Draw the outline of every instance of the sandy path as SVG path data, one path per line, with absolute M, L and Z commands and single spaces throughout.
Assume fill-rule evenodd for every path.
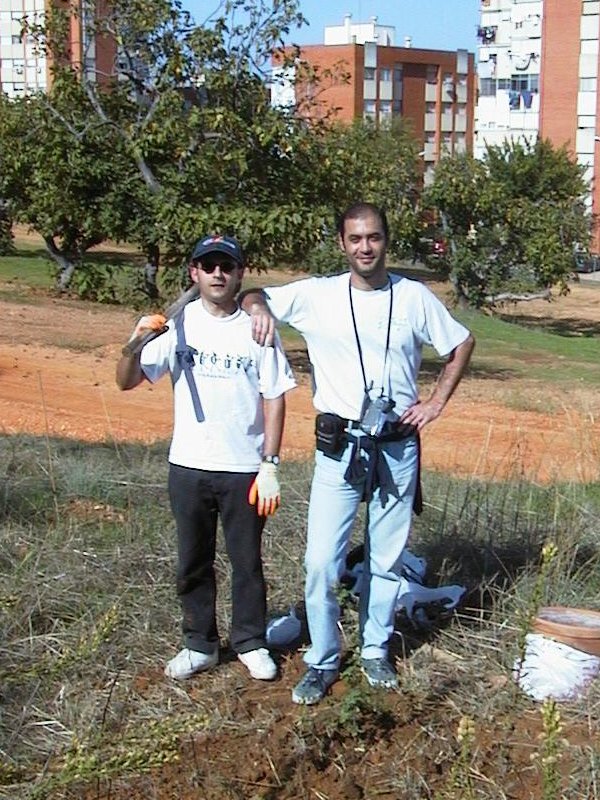
M 169 438 L 171 427 L 171 387 L 166 379 L 155 386 L 144 385 L 131 392 L 119 392 L 114 382 L 114 368 L 120 352 L 120 343 L 128 338 L 133 316 L 127 311 L 52 298 L 39 304 L 39 297 L 34 305 L 6 302 L 0 303 L 3 332 L 0 343 L 0 418 L 3 432 L 9 434 L 24 432 L 82 439 L 89 441 L 136 441 L 148 443 Z M 600 406 L 588 393 L 555 414 L 509 409 L 497 399 L 505 393 L 499 382 L 466 378 L 441 418 L 424 431 L 424 467 L 478 477 L 520 476 L 541 482 L 556 480 L 598 480 L 600 476 Z M 300 375 L 301 386 L 288 395 L 288 410 L 283 457 L 290 459 L 311 457 L 314 417 L 306 376 Z

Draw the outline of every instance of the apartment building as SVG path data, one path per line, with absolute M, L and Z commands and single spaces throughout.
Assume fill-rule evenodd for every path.
M 598 118 L 598 82 L 600 26 L 600 3 L 596 0 L 543 0 L 543 26 L 540 86 L 541 103 L 540 114 L 540 134 L 557 146 L 566 145 L 585 169 L 584 176 L 591 186 L 587 206 L 596 217 L 600 212 L 600 128 Z M 595 234 L 593 249 L 600 252 L 600 229 Z
M 516 141 L 535 140 L 538 135 L 548 139 L 556 146 L 566 145 L 583 168 L 590 187 L 587 206 L 596 216 L 600 211 L 600 186 L 596 176 L 600 166 L 598 112 L 598 73 L 600 26 L 600 2 L 596 0 L 481 0 L 478 55 L 479 94 L 476 109 L 474 154 L 479 158 L 484 154 L 486 144 L 497 145 L 506 140 Z M 596 250 L 600 249 L 600 231 L 593 245 Z
M 23 33 L 23 21 L 42 25 L 48 8 L 54 4 L 59 7 L 73 8 L 73 3 L 65 0 L 0 0 L 0 88 L 9 97 L 14 98 L 41 91 L 46 91 L 51 84 L 52 74 L 50 61 L 37 45 L 32 36 Z M 79 70 L 85 70 L 87 75 L 94 80 L 110 74 L 115 51 L 114 44 L 106 38 L 98 39 L 91 33 L 90 16 L 102 13 L 106 2 L 91 2 L 87 0 L 78 0 L 76 13 L 71 14 L 64 50 L 65 57 Z
M 2 91 L 12 98 L 19 97 L 29 93 L 47 90 L 49 78 L 47 59 L 39 51 L 31 37 L 22 37 L 23 18 L 28 18 L 33 23 L 41 23 L 44 17 L 46 0 L 2 0 L 0 7 L 0 83 Z
M 480 25 L 478 29 L 479 48 L 478 59 L 479 94 L 476 109 L 476 129 L 474 153 L 478 158 L 483 156 L 486 144 L 499 145 L 506 139 L 517 141 L 535 140 L 538 134 L 540 118 L 540 82 L 542 42 L 542 0 L 482 0 Z
M 325 27 L 323 44 L 302 46 L 299 59 L 317 69 L 346 73 L 347 80 L 330 79 L 315 87 L 302 83 L 294 85 L 297 67 L 283 69 L 275 64 L 273 71 L 272 103 L 279 106 L 294 106 L 301 101 L 303 92 L 314 92 L 312 115 L 334 108 L 337 119 L 348 122 L 358 118 L 370 118 L 380 125 L 398 117 L 406 120 L 421 146 L 426 183 L 432 178 L 434 167 L 444 153 L 471 152 L 474 132 L 475 78 L 474 55 L 465 50 L 445 51 L 413 48 L 408 36 L 399 47 L 395 42 L 395 27 L 379 24 L 375 16 L 365 23 L 353 24 L 348 13 L 342 25 Z

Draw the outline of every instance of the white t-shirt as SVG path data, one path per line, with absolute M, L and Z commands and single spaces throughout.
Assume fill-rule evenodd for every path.
M 445 357 L 468 337 L 469 331 L 451 316 L 445 307 L 426 286 L 419 282 L 396 275 L 390 275 L 392 290 L 392 309 L 389 353 L 385 359 L 387 331 L 390 307 L 390 283 L 381 289 L 369 291 L 352 289 L 352 301 L 365 372 L 367 386 L 374 382 L 370 395 L 373 399 L 382 392 L 395 401 L 395 409 L 387 418 L 395 419 L 418 400 L 417 382 L 424 345 L 431 345 L 441 357 Z M 314 405 L 318 411 L 335 413 L 344 418 L 359 420 L 364 397 L 364 385 L 349 299 L 350 273 L 335 276 L 309 278 L 265 289 L 269 306 L 275 317 L 297 329 L 305 339 L 313 371 Z
M 151 382 L 156 382 L 169 370 L 173 384 L 174 406 L 174 426 L 169 458 L 170 463 L 186 467 L 214 471 L 237 472 L 255 472 L 260 465 L 264 438 L 264 421 L 261 398 L 274 399 L 295 386 L 295 381 L 279 340 L 274 347 L 262 347 L 253 341 L 251 334 L 251 319 L 240 308 L 227 317 L 216 317 L 205 310 L 200 299 L 187 305 L 177 324 L 169 320 L 169 330 L 146 345 L 142 350 L 140 362 L 144 373 Z M 182 369 L 187 360 L 190 367 Z

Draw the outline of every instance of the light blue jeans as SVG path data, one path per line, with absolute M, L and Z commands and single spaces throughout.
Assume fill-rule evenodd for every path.
M 338 626 L 340 611 L 336 590 L 345 571 L 345 560 L 354 522 L 358 511 L 362 492 L 344 480 L 352 449 L 352 441 L 346 448 L 339 462 L 317 451 L 309 505 L 307 543 L 305 562 L 306 575 L 305 592 L 306 611 L 311 645 L 304 658 L 306 665 L 321 669 L 340 669 L 341 644 Z M 375 493 L 368 508 L 369 526 L 365 544 L 365 557 L 359 612 L 362 658 L 387 657 L 388 641 L 393 633 L 395 612 L 401 572 L 401 554 L 406 544 L 411 525 L 413 500 L 416 491 L 418 468 L 418 444 L 415 436 L 401 441 L 384 443 L 381 447 L 396 486 L 396 496 L 389 495 L 383 508 L 378 489 Z

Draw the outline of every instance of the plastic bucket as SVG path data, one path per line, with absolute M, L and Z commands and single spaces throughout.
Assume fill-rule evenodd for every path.
M 548 606 L 540 608 L 533 624 L 534 631 L 586 653 L 600 657 L 600 612 L 585 609 L 557 606 Z

